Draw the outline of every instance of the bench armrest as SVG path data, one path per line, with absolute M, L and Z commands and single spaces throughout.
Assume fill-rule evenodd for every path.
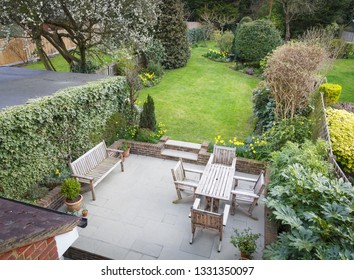
M 121 153 L 125 152 L 123 150 L 115 149 L 107 148 L 106 150 L 112 152 L 116 152 Z
M 74 174 L 72 176 L 77 178 L 91 181 L 95 179 L 92 177 L 82 175 Z

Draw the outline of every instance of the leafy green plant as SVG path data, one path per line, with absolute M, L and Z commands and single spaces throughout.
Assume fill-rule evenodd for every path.
M 340 97 L 342 91 L 342 87 L 338 84 L 325 83 L 321 85 L 320 86 L 318 90 L 318 91 L 324 93 L 324 101 L 326 105 L 337 103 Z
M 252 254 L 256 251 L 257 247 L 257 243 L 256 242 L 259 238 L 261 235 L 258 233 L 252 233 L 250 228 L 248 228 L 241 231 L 237 230 L 239 229 L 234 229 L 234 232 L 231 238 L 230 242 L 244 254 L 247 258 L 252 259 Z
M 155 110 L 153 98 L 149 95 L 148 95 L 146 100 L 143 105 L 143 109 L 141 113 L 139 127 L 142 128 L 146 128 L 151 130 L 152 131 L 156 131 L 157 125 L 156 126 Z
M 227 52 L 223 52 L 211 49 L 209 49 L 207 53 L 204 56 L 212 60 L 220 62 L 228 62 L 228 54 Z
M 66 178 L 62 184 L 60 193 L 67 198 L 67 200 L 71 201 L 78 197 L 80 193 L 81 185 L 75 178 Z
M 270 129 L 275 121 L 275 116 L 274 112 L 275 106 L 275 101 L 271 94 L 271 90 L 268 86 L 264 85 L 260 85 L 255 89 L 253 91 L 253 113 L 255 117 L 256 115 L 257 121 L 256 129 L 259 133 Z
M 302 146 L 289 142 L 281 151 L 275 152 L 272 156 L 271 172 L 267 195 L 265 202 L 267 207 L 271 209 L 273 214 L 272 219 L 283 226 L 283 230 L 279 233 L 277 241 L 265 248 L 264 257 L 270 259 L 354 259 L 354 236 L 352 231 L 354 220 L 352 202 L 354 198 L 354 190 L 350 183 L 344 183 L 343 180 L 334 178 L 330 164 L 326 160 L 327 149 L 325 141 L 320 141 L 314 144 L 307 140 Z
M 279 31 L 275 27 L 272 22 L 264 20 L 255 20 L 257 21 L 245 22 L 237 29 L 235 37 L 235 53 L 238 60 L 258 63 L 262 59 L 270 52 L 277 47 L 282 43 L 281 37 Z
M 223 53 L 232 53 L 232 50 L 234 38 L 234 34 L 230 31 L 225 31 L 223 32 L 219 30 L 215 30 L 213 33 L 213 36 L 212 36 L 218 47 L 220 52 Z
M 351 113 L 344 110 L 340 110 L 329 108 L 327 108 L 326 111 L 327 118 L 333 153 L 334 153 L 338 161 L 345 171 L 350 172 L 354 172 L 354 147 L 353 143 L 354 135 L 354 113 Z

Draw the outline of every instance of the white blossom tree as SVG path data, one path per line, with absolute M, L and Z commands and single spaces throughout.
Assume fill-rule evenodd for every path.
M 99 48 L 107 50 L 113 49 L 120 45 L 125 44 L 133 45 L 138 48 L 145 44 L 150 36 L 156 23 L 158 15 L 158 4 L 161 0 L 53 0 L 49 1 L 37 0 L 0 0 L 2 8 L 0 11 L 0 23 L 6 25 L 6 24 L 15 23 L 21 27 L 27 35 L 31 37 L 36 44 L 38 53 L 44 64 L 48 70 L 53 70 L 49 60 L 42 48 L 42 38 L 46 38 L 58 51 L 73 69 L 76 65 L 83 73 L 87 66 L 87 55 L 90 50 Z M 68 38 L 77 45 L 78 56 L 68 50 L 64 43 L 63 38 Z

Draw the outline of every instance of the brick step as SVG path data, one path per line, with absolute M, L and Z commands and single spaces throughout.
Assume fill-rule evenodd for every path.
M 184 159 L 188 161 L 197 161 L 198 159 L 198 154 L 196 153 L 194 153 L 182 151 L 170 149 L 165 149 L 161 151 L 161 155 L 162 155 L 169 158 L 177 160 L 180 158 Z

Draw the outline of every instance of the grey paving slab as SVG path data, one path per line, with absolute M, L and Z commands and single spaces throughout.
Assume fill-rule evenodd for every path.
M 162 155 L 185 159 L 197 161 L 198 157 L 198 154 L 193 153 L 189 152 L 181 151 L 170 149 L 164 149 L 161 153 Z
M 177 147 L 190 148 L 198 150 L 201 149 L 201 144 L 194 143 L 181 141 L 175 140 L 168 140 L 167 142 L 166 140 L 166 145 L 175 146 Z
M 202 260 L 209 259 L 231 260 L 239 258 L 239 251 L 229 242 L 234 228 L 241 228 L 251 227 L 254 232 L 260 232 L 264 237 L 264 208 L 261 202 L 253 212 L 260 219 L 257 221 L 253 220 L 237 209 L 235 216 L 229 216 L 227 225 L 224 229 L 224 234 L 221 253 L 217 253 L 218 236 L 216 232 L 198 229 L 193 244 L 189 244 L 191 232 L 191 225 L 188 215 L 193 202 L 193 197 L 183 193 L 184 198 L 176 203 L 172 203 L 176 198 L 176 192 L 172 179 L 171 170 L 178 161 L 167 160 L 131 154 L 125 161 L 125 171 L 121 172 L 118 167 L 95 188 L 97 200 L 92 201 L 90 192 L 84 194 L 84 204 L 89 209 L 88 226 L 80 230 L 78 240 L 74 243 L 74 247 L 85 250 L 114 259 L 128 259 L 189 260 Z M 259 251 L 254 255 L 256 259 L 261 259 L 264 243 L 262 237 L 259 241 Z M 205 166 L 186 163 L 187 167 L 203 170 Z

